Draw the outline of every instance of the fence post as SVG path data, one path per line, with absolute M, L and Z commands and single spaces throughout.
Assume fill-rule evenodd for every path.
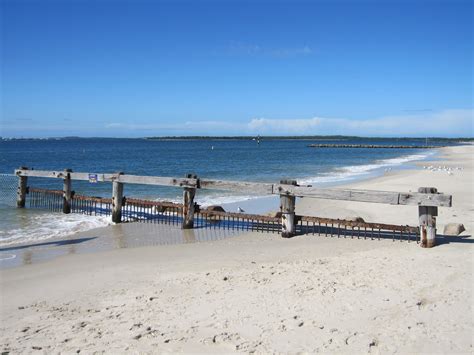
M 194 226 L 194 216 L 195 210 L 194 199 L 196 192 L 196 188 L 185 187 L 183 194 L 183 216 L 182 229 L 192 229 Z M 188 178 L 197 179 L 197 176 L 192 174 L 188 174 L 184 177 Z
M 19 178 L 17 190 L 17 208 L 24 208 L 26 203 L 26 195 L 28 191 L 27 184 L 27 180 L 28 180 L 27 176 L 19 176 Z M 28 168 L 26 167 L 20 167 L 21 170 L 28 170 Z
M 295 215 L 295 200 L 296 200 L 295 196 L 284 195 L 280 194 L 280 207 L 282 222 L 281 220 L 282 226 L 282 238 L 288 238 L 292 237 L 296 234 Z M 298 185 L 296 180 L 281 180 L 280 184 L 294 185 L 294 186 Z
M 424 248 L 430 248 L 436 245 L 436 217 L 438 214 L 438 207 L 432 206 L 419 206 L 419 217 L 420 239 L 420 246 Z M 432 187 L 420 187 L 418 190 L 419 193 L 437 193 L 437 189 Z
M 122 211 L 121 212 L 123 201 L 123 183 L 120 182 L 114 179 L 113 183 L 112 206 L 112 222 L 117 223 L 121 223 Z M 117 175 L 116 179 L 118 179 L 119 175 L 123 175 L 123 172 L 118 172 Z
M 72 186 L 70 174 L 73 171 L 70 169 L 65 169 L 65 177 L 63 181 L 63 213 L 67 214 L 71 213 L 72 190 Z

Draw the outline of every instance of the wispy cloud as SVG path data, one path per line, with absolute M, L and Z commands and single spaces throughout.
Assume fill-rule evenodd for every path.
M 237 56 L 263 56 L 284 58 L 287 57 L 304 56 L 313 54 L 314 50 L 308 45 L 299 46 L 291 47 L 272 47 L 264 46 L 257 44 L 253 43 L 237 42 L 231 42 L 225 50 L 226 54 Z
M 262 134 L 294 134 L 317 135 L 334 134 L 372 136 L 425 136 L 429 135 L 450 136 L 473 136 L 474 114 L 474 109 L 453 109 L 436 112 L 426 111 L 413 114 L 379 117 L 381 118 L 359 120 L 343 118 L 331 118 L 317 117 L 305 119 L 277 119 L 259 118 L 253 119 L 247 124 L 250 131 Z

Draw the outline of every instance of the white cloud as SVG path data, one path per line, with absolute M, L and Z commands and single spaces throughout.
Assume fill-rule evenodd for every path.
M 260 134 L 291 135 L 295 134 L 306 135 L 333 135 L 337 134 L 346 135 L 375 136 L 473 136 L 474 109 L 453 109 L 436 112 L 424 112 L 417 114 L 387 116 L 379 118 L 358 120 L 356 119 L 315 117 L 306 119 L 276 119 L 260 118 L 252 119 L 248 124 L 248 130 Z

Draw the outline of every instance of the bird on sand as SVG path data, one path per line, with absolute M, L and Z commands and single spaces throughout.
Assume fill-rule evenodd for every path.
M 237 208 L 237 209 L 239 213 L 246 212 L 240 207 Z

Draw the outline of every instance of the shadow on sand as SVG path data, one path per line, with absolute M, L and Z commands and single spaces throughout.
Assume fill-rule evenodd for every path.
M 437 245 L 441 245 L 453 243 L 467 244 L 471 244 L 474 243 L 474 239 L 467 239 L 471 237 L 471 235 L 454 236 L 442 235 L 436 235 L 436 243 Z
M 72 245 L 81 243 L 89 241 L 98 238 L 96 237 L 90 237 L 86 238 L 81 238 L 69 240 L 63 240 L 55 241 L 40 243 L 30 244 L 17 246 L 2 248 L 0 248 L 0 252 L 7 251 L 19 250 L 28 248 L 32 247 L 45 246 L 61 246 Z

